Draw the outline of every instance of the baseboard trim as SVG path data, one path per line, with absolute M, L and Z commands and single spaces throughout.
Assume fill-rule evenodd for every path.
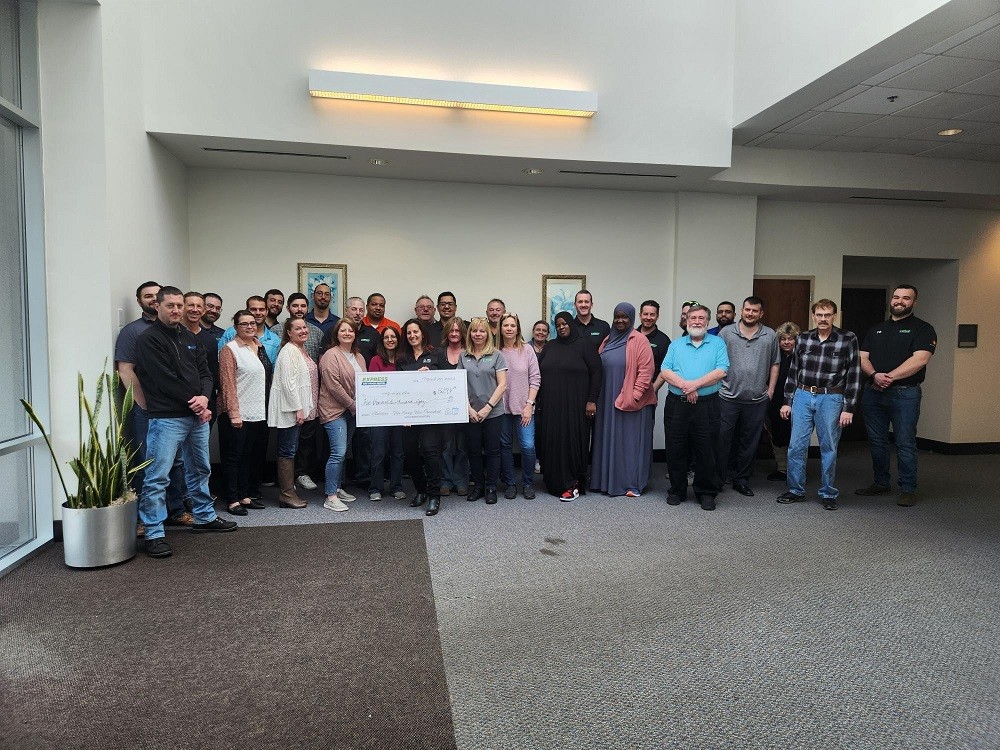
M 949 443 L 917 437 L 917 446 L 919 450 L 929 451 L 946 455 L 987 455 L 1000 453 L 1000 442 L 962 443 Z

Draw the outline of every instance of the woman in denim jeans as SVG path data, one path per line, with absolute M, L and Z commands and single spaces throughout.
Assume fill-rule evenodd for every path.
M 389 490 L 397 500 L 405 499 L 407 495 L 402 488 L 403 459 L 402 426 L 378 426 L 370 428 L 371 439 L 369 500 L 381 501 L 387 463 L 389 478 Z M 387 325 L 376 345 L 376 353 L 369 365 L 369 372 L 393 372 L 397 370 L 396 359 L 399 348 L 399 335 L 393 327 Z
M 507 386 L 503 398 L 505 408 L 501 433 L 501 479 L 506 485 L 505 498 L 514 499 L 521 484 L 524 499 L 532 499 L 536 496 L 533 486 L 535 459 L 535 424 L 534 417 L 535 401 L 541 381 L 537 357 L 532 347 L 525 344 L 517 314 L 507 313 L 500 320 L 501 349 L 507 368 Z M 521 456 L 521 482 L 515 481 L 513 446 L 515 433 L 518 438 Z
M 283 325 L 282 347 L 277 357 L 268 411 L 268 425 L 277 428 L 277 470 L 281 493 L 279 502 L 282 507 L 298 509 L 306 507 L 307 503 L 298 496 L 295 490 L 294 464 L 301 424 L 316 419 L 318 396 L 318 368 L 304 348 L 309 336 L 308 324 L 301 318 L 288 318 Z
M 324 507 L 334 511 L 345 511 L 349 508 L 343 503 L 355 501 L 355 497 L 346 492 L 342 486 L 343 467 L 348 444 L 355 425 L 356 404 L 355 399 L 355 373 L 366 371 L 364 359 L 359 353 L 356 339 L 357 325 L 352 321 L 342 317 L 333 328 L 334 344 L 322 355 L 319 365 L 320 376 L 319 409 L 320 419 L 329 438 L 331 451 L 326 466 L 325 488 L 327 497 Z

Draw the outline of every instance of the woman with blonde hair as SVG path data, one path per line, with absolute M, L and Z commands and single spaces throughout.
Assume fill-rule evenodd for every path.
M 779 343 L 781 358 L 779 365 L 779 373 L 773 396 L 768 406 L 766 427 L 771 443 L 777 469 L 766 478 L 771 481 L 785 481 L 787 477 L 787 455 L 791 434 L 791 421 L 780 418 L 780 410 L 784 402 L 784 390 L 797 338 L 801 332 L 800 327 L 792 322 L 785 322 L 774 330 Z
M 507 366 L 507 387 L 503 396 L 505 412 L 502 418 L 501 443 L 501 479 L 507 486 L 504 498 L 515 499 L 520 484 L 524 499 L 533 499 L 536 495 L 533 487 L 535 460 L 535 424 L 534 417 L 535 401 L 541 381 L 537 357 L 532 347 L 525 345 L 518 316 L 512 313 L 505 313 L 500 320 L 501 352 Z M 515 481 L 513 446 L 515 433 L 518 438 L 521 457 L 521 482 Z
M 494 346 L 489 321 L 484 317 L 475 317 L 470 321 L 466 336 L 466 351 L 459 360 L 458 369 L 466 370 L 468 379 L 469 423 L 464 426 L 470 461 L 471 484 L 467 500 L 474 501 L 485 495 L 486 503 L 491 505 L 497 501 L 496 489 L 500 470 L 500 437 L 504 410 L 503 395 L 506 389 L 507 366 L 504 357 Z

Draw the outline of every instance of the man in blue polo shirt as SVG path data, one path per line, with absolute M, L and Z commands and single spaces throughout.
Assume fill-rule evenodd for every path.
M 695 463 L 694 492 L 704 510 L 714 510 L 720 486 L 715 470 L 715 445 L 718 438 L 720 422 L 719 385 L 729 370 L 729 360 L 725 343 L 718 337 L 706 334 L 711 313 L 705 305 L 695 304 L 686 312 L 687 334 L 671 343 L 654 387 L 658 390 L 666 382 L 669 392 L 665 404 L 666 448 L 670 485 L 667 503 L 673 506 L 686 500 L 689 457 L 693 449 Z

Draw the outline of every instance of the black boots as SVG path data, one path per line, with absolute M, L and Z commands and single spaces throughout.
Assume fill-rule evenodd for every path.
M 440 503 L 440 495 L 430 495 L 429 500 L 428 507 L 426 511 L 425 515 L 432 516 L 436 515 L 439 511 Z
M 423 505 L 427 500 L 427 493 L 417 492 L 412 500 L 409 505 L 411 507 L 418 507 Z

